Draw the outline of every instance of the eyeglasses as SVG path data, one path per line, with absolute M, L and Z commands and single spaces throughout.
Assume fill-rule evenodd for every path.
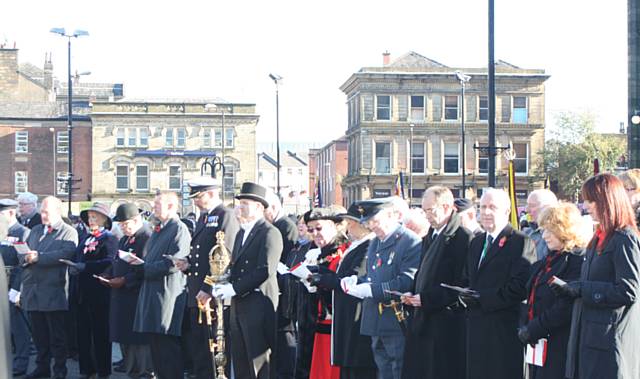
M 628 188 L 628 187 L 624 189 L 628 192 L 635 192 L 636 190 L 636 188 Z
M 307 228 L 307 232 L 310 234 L 313 234 L 315 230 L 317 232 L 321 232 L 323 228 L 321 227 L 323 226 L 316 226 L 314 229 L 313 227 Z

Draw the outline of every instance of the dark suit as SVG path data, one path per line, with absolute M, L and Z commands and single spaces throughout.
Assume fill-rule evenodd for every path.
M 13 303 L 9 303 L 9 308 L 11 328 L 11 335 L 15 349 L 13 364 L 14 371 L 26 371 L 28 364 L 31 335 L 25 312 Z M 3 240 L 0 246 L 0 251 L 3 260 L 6 266 L 9 270 L 8 284 L 10 289 L 20 292 L 22 271 L 15 248 L 11 245 L 16 242 L 25 242 L 28 237 L 30 230 L 17 222 L 9 227 L 7 239 Z
M 442 287 L 441 283 L 452 285 L 462 285 L 463 273 L 467 260 L 469 245 L 472 237 L 470 232 L 461 226 L 458 214 L 454 213 L 445 227 L 433 241 L 426 239 L 423 252 L 423 257 L 415 278 L 413 294 L 419 294 L 422 306 L 414 309 L 406 344 L 402 378 L 429 379 L 447 378 L 452 379 L 465 379 L 465 357 L 463 353 L 465 346 L 465 320 L 463 310 L 457 306 L 457 293 Z
M 207 323 L 202 321 L 205 317 L 199 315 L 200 311 L 197 304 L 196 296 L 200 290 L 210 295 L 212 287 L 204 282 L 205 277 L 210 274 L 209 254 L 217 242 L 216 233 L 223 230 L 225 234 L 225 247 L 232 252 L 236 235 L 240 227 L 234 213 L 220 204 L 209 212 L 201 215 L 197 222 L 195 230 L 192 236 L 189 259 L 190 266 L 187 272 L 187 284 L 188 292 L 186 321 L 183 330 L 183 340 L 187 345 L 193 364 L 193 370 L 195 377 L 199 379 L 210 378 L 214 377 L 212 356 L 209 350 L 209 337 L 215 332 L 208 329 Z
M 48 232 L 44 225 L 41 224 L 33 228 L 27 240 L 30 249 L 38 251 L 38 261 L 26 266 L 23 271 L 22 282 L 21 305 L 23 309 L 29 313 L 32 327 L 32 336 L 38 352 L 36 359 L 37 371 L 49 374 L 51 357 L 54 357 L 54 370 L 56 374 L 66 375 L 66 351 L 65 318 L 69 306 L 68 297 L 68 283 L 67 266 L 58 259 L 72 259 L 78 242 L 77 230 L 61 221 L 52 226 L 52 232 Z
M 36 226 L 42 224 L 42 221 L 40 213 L 36 212 L 30 217 L 20 217 L 19 220 L 22 225 L 28 227 L 26 228 L 32 229 Z
M 521 301 L 526 298 L 526 284 L 529 278 L 530 266 L 536 259 L 533 243 L 524 233 L 513 230 L 511 226 L 506 225 L 488 249 L 479 266 L 480 259 L 486 238 L 486 232 L 472 239 L 467 262 L 465 284 L 480 293 L 479 306 L 470 306 L 467 311 L 467 379 L 508 379 L 521 378 L 523 374 L 523 347 L 517 336 Z
M 11 353 L 9 312 L 7 308 L 8 304 L 5 302 L 0 303 L 0 341 L 5 341 L 0 343 L 0 374 L 4 377 L 11 377 L 10 363 Z M 2 257 L 0 257 L 0 293 L 6 293 L 8 290 L 8 281 L 6 276 L 6 272 Z M 0 214 L 0 240 L 5 240 L 8 229 L 7 218 Z
M 281 275 L 277 274 L 280 293 L 277 314 L 277 344 L 276 363 L 275 361 L 277 376 L 280 379 L 294 378 L 296 345 L 295 326 L 291 318 L 291 308 L 290 299 L 291 301 L 290 287 L 287 282 L 292 279 L 290 275 Z M 283 215 L 272 223 L 277 228 L 282 236 L 283 248 L 280 260 L 285 264 L 298 239 L 298 231 L 296 225 L 289 217 Z
M 145 264 L 134 267 L 143 273 L 143 283 L 140 290 L 134 322 L 134 332 L 148 333 L 150 344 L 153 364 L 159 379 L 170 379 L 182 377 L 183 369 L 180 347 L 181 328 L 186 304 L 186 275 L 176 269 L 172 261 L 162 255 L 169 255 L 179 258 L 185 258 L 189 255 L 190 235 L 186 226 L 178 218 L 170 218 L 159 231 L 155 231 L 149 239 L 145 248 Z
M 271 363 L 276 339 L 276 313 L 279 291 L 276 275 L 276 271 L 282 249 L 282 239 L 278 230 L 262 218 L 256 222 L 243 243 L 245 231 L 241 230 L 237 235 L 232 256 L 229 280 L 236 294 L 231 300 L 230 319 L 230 343 L 234 371 L 237 378 L 275 378 L 275 366 Z

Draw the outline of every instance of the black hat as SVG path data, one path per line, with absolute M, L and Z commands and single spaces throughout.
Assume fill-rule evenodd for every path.
M 258 184 L 250 182 L 243 182 L 242 186 L 239 194 L 234 197 L 237 199 L 247 199 L 259 202 L 266 208 L 270 205 L 266 199 L 267 189 L 264 187 Z
M 457 211 L 457 212 L 461 212 L 471 208 L 474 207 L 474 203 L 470 199 L 464 198 L 456 198 L 454 201 L 454 205 Z
M 336 206 L 332 205 L 332 206 L 321 208 L 315 208 L 304 215 L 305 224 L 311 221 L 322 220 L 328 220 L 336 222 L 341 222 L 345 213 L 345 209 L 340 206 Z
M 393 206 L 393 203 L 390 198 L 383 198 L 379 199 L 362 200 L 357 206 L 357 211 L 360 216 L 359 221 L 363 223 L 370 219 L 382 210 Z
M 361 215 L 359 211 L 358 212 L 360 202 L 362 201 L 356 201 L 351 204 L 347 210 L 347 212 L 341 215 L 343 219 L 349 219 L 358 222 L 360 221 Z
M 116 211 L 115 218 L 114 216 L 113 221 L 120 222 L 126 221 L 131 219 L 140 214 L 139 208 L 133 203 L 126 203 L 119 205 Z
M 102 214 L 106 219 L 104 228 L 110 230 L 112 226 L 112 222 L 109 213 L 109 207 L 105 204 L 96 202 L 88 209 L 81 211 L 80 217 L 85 224 L 89 226 L 88 219 L 88 211 L 93 211 L 97 213 Z
M 195 197 L 201 193 L 207 191 L 221 187 L 221 183 L 220 179 L 215 179 L 211 177 L 203 176 L 204 177 L 199 177 L 188 181 L 187 183 L 190 188 L 189 198 Z
M 0 202 L 0 211 L 5 210 L 12 209 L 16 209 L 18 206 L 18 202 L 12 199 L 1 199 Z

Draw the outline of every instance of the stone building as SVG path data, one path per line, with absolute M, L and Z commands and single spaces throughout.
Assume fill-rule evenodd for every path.
M 404 174 L 406 192 L 411 194 L 412 204 L 418 205 L 425 189 L 436 184 L 450 187 L 456 196 L 461 196 L 462 166 L 461 120 L 464 115 L 466 134 L 464 148 L 467 197 L 475 199 L 487 185 L 488 157 L 473 147 L 488 145 L 487 68 L 458 68 L 450 67 L 411 51 L 392 62 L 388 53 L 383 54 L 383 66 L 364 67 L 350 76 L 340 88 L 347 96 L 348 112 L 348 127 L 346 133 L 349 148 L 348 173 L 342 181 L 342 189 L 347 203 L 355 200 L 392 194 L 395 182 L 400 172 Z M 545 82 L 549 77 L 542 69 L 523 69 L 503 61 L 496 61 L 496 145 L 504 147 L 511 145 L 516 154 L 515 160 L 517 197 L 522 204 L 531 190 L 543 186 L 542 178 L 536 176 L 540 151 L 544 146 Z M 507 185 L 507 161 L 500 154 L 496 160 L 496 177 L 499 188 Z M 458 70 L 473 77 L 467 84 L 464 102 L 465 112 L 461 112 L 461 85 L 454 74 Z
M 348 207 L 350 201 L 347 197 L 344 188 L 344 180 L 348 172 L 348 143 L 347 138 L 343 137 L 334 140 L 322 147 L 317 149 L 310 149 L 309 154 L 309 185 L 310 193 L 314 200 L 319 190 L 319 202 L 318 206 L 327 206 L 336 204 Z
M 225 164 L 224 187 L 225 203 L 232 202 L 234 193 L 244 181 L 256 179 L 256 128 L 259 118 L 255 111 L 255 104 L 228 103 L 220 100 L 186 99 L 142 100 L 122 100 L 114 102 L 94 102 L 91 117 L 93 125 L 93 196 L 95 200 L 113 203 L 112 208 L 122 201 L 135 201 L 142 209 L 151 209 L 151 202 L 157 190 L 168 190 L 184 193 L 187 180 L 200 175 L 205 159 L 211 161 L 214 157 Z M 191 202 L 183 196 L 183 213 L 193 210 Z
M 309 207 L 309 198 L 307 189 L 309 176 L 308 157 L 307 153 L 298 153 L 288 150 L 281 152 L 280 167 L 280 192 L 286 213 L 295 214 L 300 214 L 306 212 Z M 258 183 L 277 192 L 277 163 L 276 154 L 272 152 L 262 152 L 258 153 L 257 162 Z

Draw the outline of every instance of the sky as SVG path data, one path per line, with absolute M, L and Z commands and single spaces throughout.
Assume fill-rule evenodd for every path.
M 45 53 L 53 53 L 54 75 L 66 81 L 67 59 L 66 40 L 49 32 L 52 27 L 88 30 L 90 36 L 72 40 L 72 71 L 92 71 L 83 81 L 124 83 L 125 97 L 142 98 L 190 97 L 222 98 L 228 101 L 256 103 L 260 118 L 257 135 L 259 142 L 275 142 L 275 86 L 268 73 L 278 74 L 284 78 L 280 87 L 280 139 L 284 142 L 310 142 L 323 144 L 341 136 L 347 128 L 346 96 L 338 89 L 351 75 L 362 67 L 382 65 L 382 52 L 390 51 L 392 60 L 412 50 L 451 67 L 487 67 L 487 0 L 408 1 L 349 0 L 301 1 L 238 0 L 126 1 L 45 1 L 21 0 L 5 2 L 0 13 L 0 40 L 19 47 L 19 60 L 42 67 Z M 597 118 L 597 131 L 615 133 L 627 117 L 627 1 L 537 0 L 495 0 L 495 56 L 523 68 L 544 69 L 551 77 L 546 83 L 546 127 L 554 127 L 553 115 L 565 111 L 591 111 Z

